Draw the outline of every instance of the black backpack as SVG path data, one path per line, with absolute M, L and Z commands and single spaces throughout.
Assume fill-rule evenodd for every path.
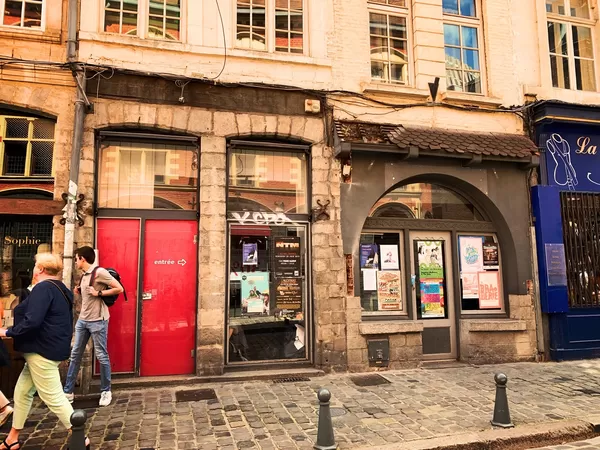
M 115 269 L 111 268 L 106 268 L 107 272 L 123 287 L 123 294 L 126 302 L 128 301 L 125 288 L 121 282 L 120 275 Z M 114 305 L 119 295 L 119 294 L 115 295 L 108 295 L 104 296 L 104 295 L 100 297 L 109 308 Z M 94 281 L 96 276 L 96 272 L 99 268 L 98 266 L 93 269 L 90 279 L 89 286 L 93 286 Z

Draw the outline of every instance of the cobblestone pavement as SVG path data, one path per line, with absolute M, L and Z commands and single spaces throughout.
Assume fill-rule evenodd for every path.
M 600 450 L 600 437 L 584 441 L 576 442 L 554 446 L 549 447 L 545 447 L 535 450 Z
M 516 425 L 584 417 L 597 412 L 600 407 L 600 360 L 560 363 L 529 363 L 381 372 L 390 383 L 361 387 L 351 381 L 357 374 L 338 374 L 315 378 L 308 382 L 275 383 L 268 381 L 200 384 L 193 386 L 159 388 L 113 392 L 113 402 L 108 408 L 89 408 L 88 430 L 94 449 L 144 450 L 161 449 L 312 449 L 316 434 L 318 402 L 315 393 L 318 388 L 327 387 L 332 393 L 332 412 L 337 442 L 342 450 L 489 429 L 493 409 L 494 393 L 493 373 L 503 371 L 509 376 L 508 394 L 512 419 Z M 47 409 L 36 404 L 24 431 L 27 450 L 57 450 L 62 448 L 67 434 Z M 215 399 L 194 401 L 193 395 L 211 394 L 214 389 Z

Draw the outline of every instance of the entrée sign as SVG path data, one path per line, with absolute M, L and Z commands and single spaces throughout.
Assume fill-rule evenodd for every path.
M 288 223 L 292 223 L 292 220 L 283 213 L 255 212 L 246 212 L 242 213 L 234 212 L 233 211 L 232 216 L 238 223 L 242 225 L 246 224 L 261 225 L 270 225 L 268 224 L 280 225 Z

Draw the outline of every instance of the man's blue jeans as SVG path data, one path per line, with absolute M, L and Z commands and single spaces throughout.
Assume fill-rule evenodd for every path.
M 75 336 L 70 358 L 70 363 L 64 389 L 64 393 L 73 393 L 83 354 L 90 337 L 91 336 L 93 342 L 95 353 L 100 365 L 101 385 L 101 392 L 110 391 L 111 387 L 111 370 L 110 361 L 107 348 L 108 320 L 88 321 L 78 320 L 75 327 Z

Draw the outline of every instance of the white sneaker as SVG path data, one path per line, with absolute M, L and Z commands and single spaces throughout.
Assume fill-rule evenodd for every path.
M 0 426 L 4 425 L 12 414 L 13 414 L 13 409 L 12 407 L 7 405 L 1 413 L 0 411 Z
M 99 402 L 99 406 L 109 406 L 112 400 L 112 395 L 111 391 L 105 391 L 101 393 L 100 401 Z
M 65 396 L 69 402 L 69 403 L 73 403 L 74 399 L 74 394 L 72 393 L 65 393 Z

